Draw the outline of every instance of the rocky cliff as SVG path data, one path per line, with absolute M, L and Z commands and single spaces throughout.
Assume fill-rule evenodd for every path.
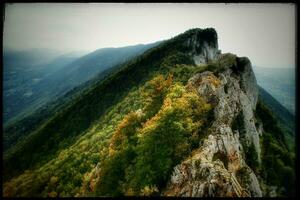
M 229 197 L 294 196 L 294 156 L 286 145 L 284 132 L 278 125 L 272 113 L 265 108 L 258 96 L 258 87 L 249 59 L 231 54 L 219 54 L 216 30 L 211 28 L 206 29 L 193 29 L 164 42 L 140 56 L 118 67 L 103 80 L 87 87 L 62 110 L 31 134 L 4 157 L 4 196 L 21 197 L 109 196 L 156 196 Z
M 257 155 L 249 155 L 256 157 L 260 163 L 260 146 L 259 139 L 261 132 L 261 127 L 254 117 L 254 111 L 257 103 L 258 93 L 256 80 L 249 59 L 237 57 L 231 54 L 220 55 L 216 58 L 214 67 L 218 68 L 222 68 L 220 73 L 215 74 L 211 71 L 207 71 L 197 74 L 190 78 L 188 85 L 196 89 L 200 95 L 205 97 L 207 101 L 214 105 L 214 119 L 205 139 L 198 149 L 194 151 L 192 155 L 174 168 L 174 170 L 164 194 L 168 196 L 191 196 L 195 197 L 214 196 L 232 196 L 243 197 L 252 196 L 259 197 L 263 195 L 256 175 L 252 169 L 248 165 L 246 156 L 250 149 L 255 149 L 250 152 Z
M 199 29 L 193 29 L 190 31 L 194 33 L 185 41 L 185 44 L 189 50 L 188 54 L 192 57 L 196 65 L 202 64 L 206 63 L 211 60 L 214 60 L 219 53 L 218 48 L 217 34 L 215 30 L 213 29 L 203 29 L 205 30 Z

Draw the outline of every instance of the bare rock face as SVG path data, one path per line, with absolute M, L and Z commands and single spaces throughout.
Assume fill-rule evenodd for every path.
M 218 47 L 217 34 L 215 30 L 211 28 L 207 28 L 209 29 L 197 29 L 191 30 L 192 34 L 187 40 L 184 44 L 191 50 L 187 53 L 192 56 L 194 61 L 196 65 L 204 64 L 208 62 L 210 60 L 214 60 L 220 52 L 218 49 Z
M 201 53 L 195 54 L 192 51 L 191 54 L 193 55 L 193 59 L 196 65 L 198 65 L 206 63 L 210 60 L 216 59 L 215 58 L 218 52 L 218 47 L 216 46 L 212 46 L 210 45 L 206 42 L 203 43 Z
M 196 151 L 187 159 L 175 167 L 164 194 L 168 196 L 183 196 L 202 197 L 206 196 L 215 197 L 231 196 L 236 197 L 245 197 L 249 196 L 262 197 L 262 192 L 257 177 L 247 162 L 246 153 L 251 146 L 254 146 L 256 157 L 260 163 L 260 150 L 259 137 L 261 130 L 255 126 L 254 110 L 256 106 L 258 95 L 256 80 L 249 59 L 245 58 L 236 58 L 234 63 L 224 65 L 225 70 L 216 76 L 211 72 L 207 71 L 193 76 L 187 84 L 191 87 L 195 87 L 200 95 L 206 98 L 207 101 L 214 105 L 214 120 L 207 134 L 207 137 Z

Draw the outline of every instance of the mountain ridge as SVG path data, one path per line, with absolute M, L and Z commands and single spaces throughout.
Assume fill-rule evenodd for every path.
M 116 77 L 120 80 L 121 79 L 117 76 L 122 72 L 122 76 L 124 77 L 124 81 L 128 76 L 134 78 L 129 74 L 131 69 L 129 68 L 132 66 L 136 66 L 140 65 L 143 66 L 143 58 L 144 57 L 148 58 L 151 57 L 159 60 L 159 57 L 163 57 L 163 54 L 157 52 L 157 50 L 148 50 L 144 55 L 140 56 L 134 60 L 129 61 L 126 65 L 118 69 L 113 75 L 109 75 L 109 77 L 101 82 L 102 82 L 99 89 L 94 89 L 93 93 L 95 94 L 99 92 L 95 91 L 103 88 L 103 94 L 109 94 L 109 90 L 115 85 L 118 85 L 117 89 L 117 93 L 121 93 L 120 90 L 121 86 L 126 87 L 123 81 L 116 81 L 111 78 L 112 76 Z M 186 51 L 186 45 L 181 43 L 186 41 L 183 40 L 187 38 L 188 38 L 189 35 L 193 33 L 191 29 L 187 34 L 182 34 L 173 39 L 169 41 L 168 41 L 162 45 L 160 45 L 156 48 L 161 52 L 166 53 L 165 49 L 169 48 L 169 49 L 173 47 L 172 44 L 177 43 L 177 39 L 178 40 L 180 45 L 179 46 L 183 49 L 181 50 Z M 137 83 L 137 81 L 136 77 L 142 78 L 142 76 L 139 76 L 141 77 L 135 75 L 134 79 L 129 80 Z M 94 95 L 90 92 L 88 93 L 87 93 L 85 98 L 89 98 L 94 99 L 88 96 L 92 95 Z M 86 116 L 86 120 L 91 113 L 92 112 L 88 112 L 82 116 Z M 140 73 L 144 72 L 139 68 L 136 70 Z M 75 101 L 80 102 L 81 98 L 83 97 L 80 97 Z M 119 86 L 117 82 L 123 82 L 123 84 L 119 84 Z M 213 35 L 215 36 L 216 32 L 214 30 Z M 106 98 L 111 98 L 110 102 L 112 100 L 111 96 Z M 74 106 L 74 110 L 77 110 L 75 106 L 76 104 Z M 38 141 L 36 145 L 40 145 Z M 71 127 L 69 128 L 73 128 L 75 127 Z M 112 82 L 115 81 L 116 83 Z M 82 124 L 82 121 L 81 123 L 78 124 Z M 125 81 L 128 82 L 128 80 Z
M 292 177 L 292 158 L 289 154 L 284 140 L 284 132 L 276 125 L 276 121 L 259 100 L 257 83 L 249 59 L 231 54 L 221 54 L 218 49 L 217 34 L 213 28 L 206 29 L 192 29 L 149 50 L 118 68 L 101 81 L 86 89 L 85 94 L 80 95 L 70 102 L 67 107 L 59 112 L 4 156 L 4 169 L 5 175 L 4 192 L 5 196 L 117 196 L 124 195 L 133 196 L 156 195 L 187 196 L 269 196 L 273 194 L 289 195 L 291 182 L 283 182 L 283 177 Z M 277 175 L 272 174 L 273 166 L 282 172 Z M 281 167 L 282 159 L 287 165 L 286 169 Z M 271 146 L 266 143 L 266 136 L 271 142 Z M 278 160 L 267 159 L 276 156 Z M 275 184 L 279 189 L 272 189 Z M 16 167 L 15 163 L 21 163 Z M 25 188 L 25 184 L 31 186 Z

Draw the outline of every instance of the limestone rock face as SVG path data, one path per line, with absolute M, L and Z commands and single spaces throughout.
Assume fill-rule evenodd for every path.
M 198 93 L 214 106 L 214 120 L 208 132 L 206 137 L 197 150 L 195 150 L 191 156 L 175 167 L 164 194 L 168 196 L 185 196 L 200 197 L 209 196 L 213 197 L 222 196 L 253 196 L 258 197 L 262 196 L 261 187 L 255 174 L 246 161 L 246 151 L 253 145 L 255 149 L 256 156 L 260 163 L 260 147 L 259 138 L 261 131 L 261 127 L 256 127 L 255 124 L 254 110 L 256 106 L 258 96 L 257 83 L 249 59 L 245 58 L 236 58 L 234 63 L 223 66 L 225 70 L 216 75 L 212 72 L 208 71 L 195 75 L 189 80 L 188 85 L 197 89 Z
M 196 30 L 192 30 L 192 35 L 186 40 L 185 44 L 190 51 L 187 53 L 192 56 L 194 61 L 196 65 L 203 64 L 207 63 L 210 60 L 212 60 L 216 58 L 216 57 L 220 52 L 218 49 L 217 32 L 213 29 L 203 29 L 205 30 L 199 29 L 194 29 Z
M 196 65 L 197 65 L 201 64 L 206 63 L 210 60 L 212 60 L 216 58 L 218 52 L 218 48 L 216 46 L 212 46 L 210 45 L 206 42 L 203 43 L 201 53 L 191 53 L 193 56 L 194 61 Z

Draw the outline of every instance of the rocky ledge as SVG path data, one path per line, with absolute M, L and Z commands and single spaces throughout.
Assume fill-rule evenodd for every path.
M 191 156 L 175 167 L 166 189 L 163 194 L 167 196 L 183 196 L 202 197 L 206 196 L 217 197 L 245 197 L 249 196 L 258 197 L 262 196 L 261 188 L 256 175 L 247 162 L 246 153 L 252 148 L 256 158 L 260 163 L 260 146 L 259 139 L 261 132 L 259 122 L 256 121 L 254 113 L 258 97 L 258 90 L 256 80 L 250 62 L 248 58 L 239 58 L 232 54 L 224 54 L 219 56 L 216 62 L 223 68 L 217 74 L 209 71 L 194 75 L 188 82 L 188 86 L 196 88 L 200 96 L 205 97 L 207 101 L 214 105 L 214 120 L 205 138 Z M 231 60 L 230 63 L 225 61 Z

